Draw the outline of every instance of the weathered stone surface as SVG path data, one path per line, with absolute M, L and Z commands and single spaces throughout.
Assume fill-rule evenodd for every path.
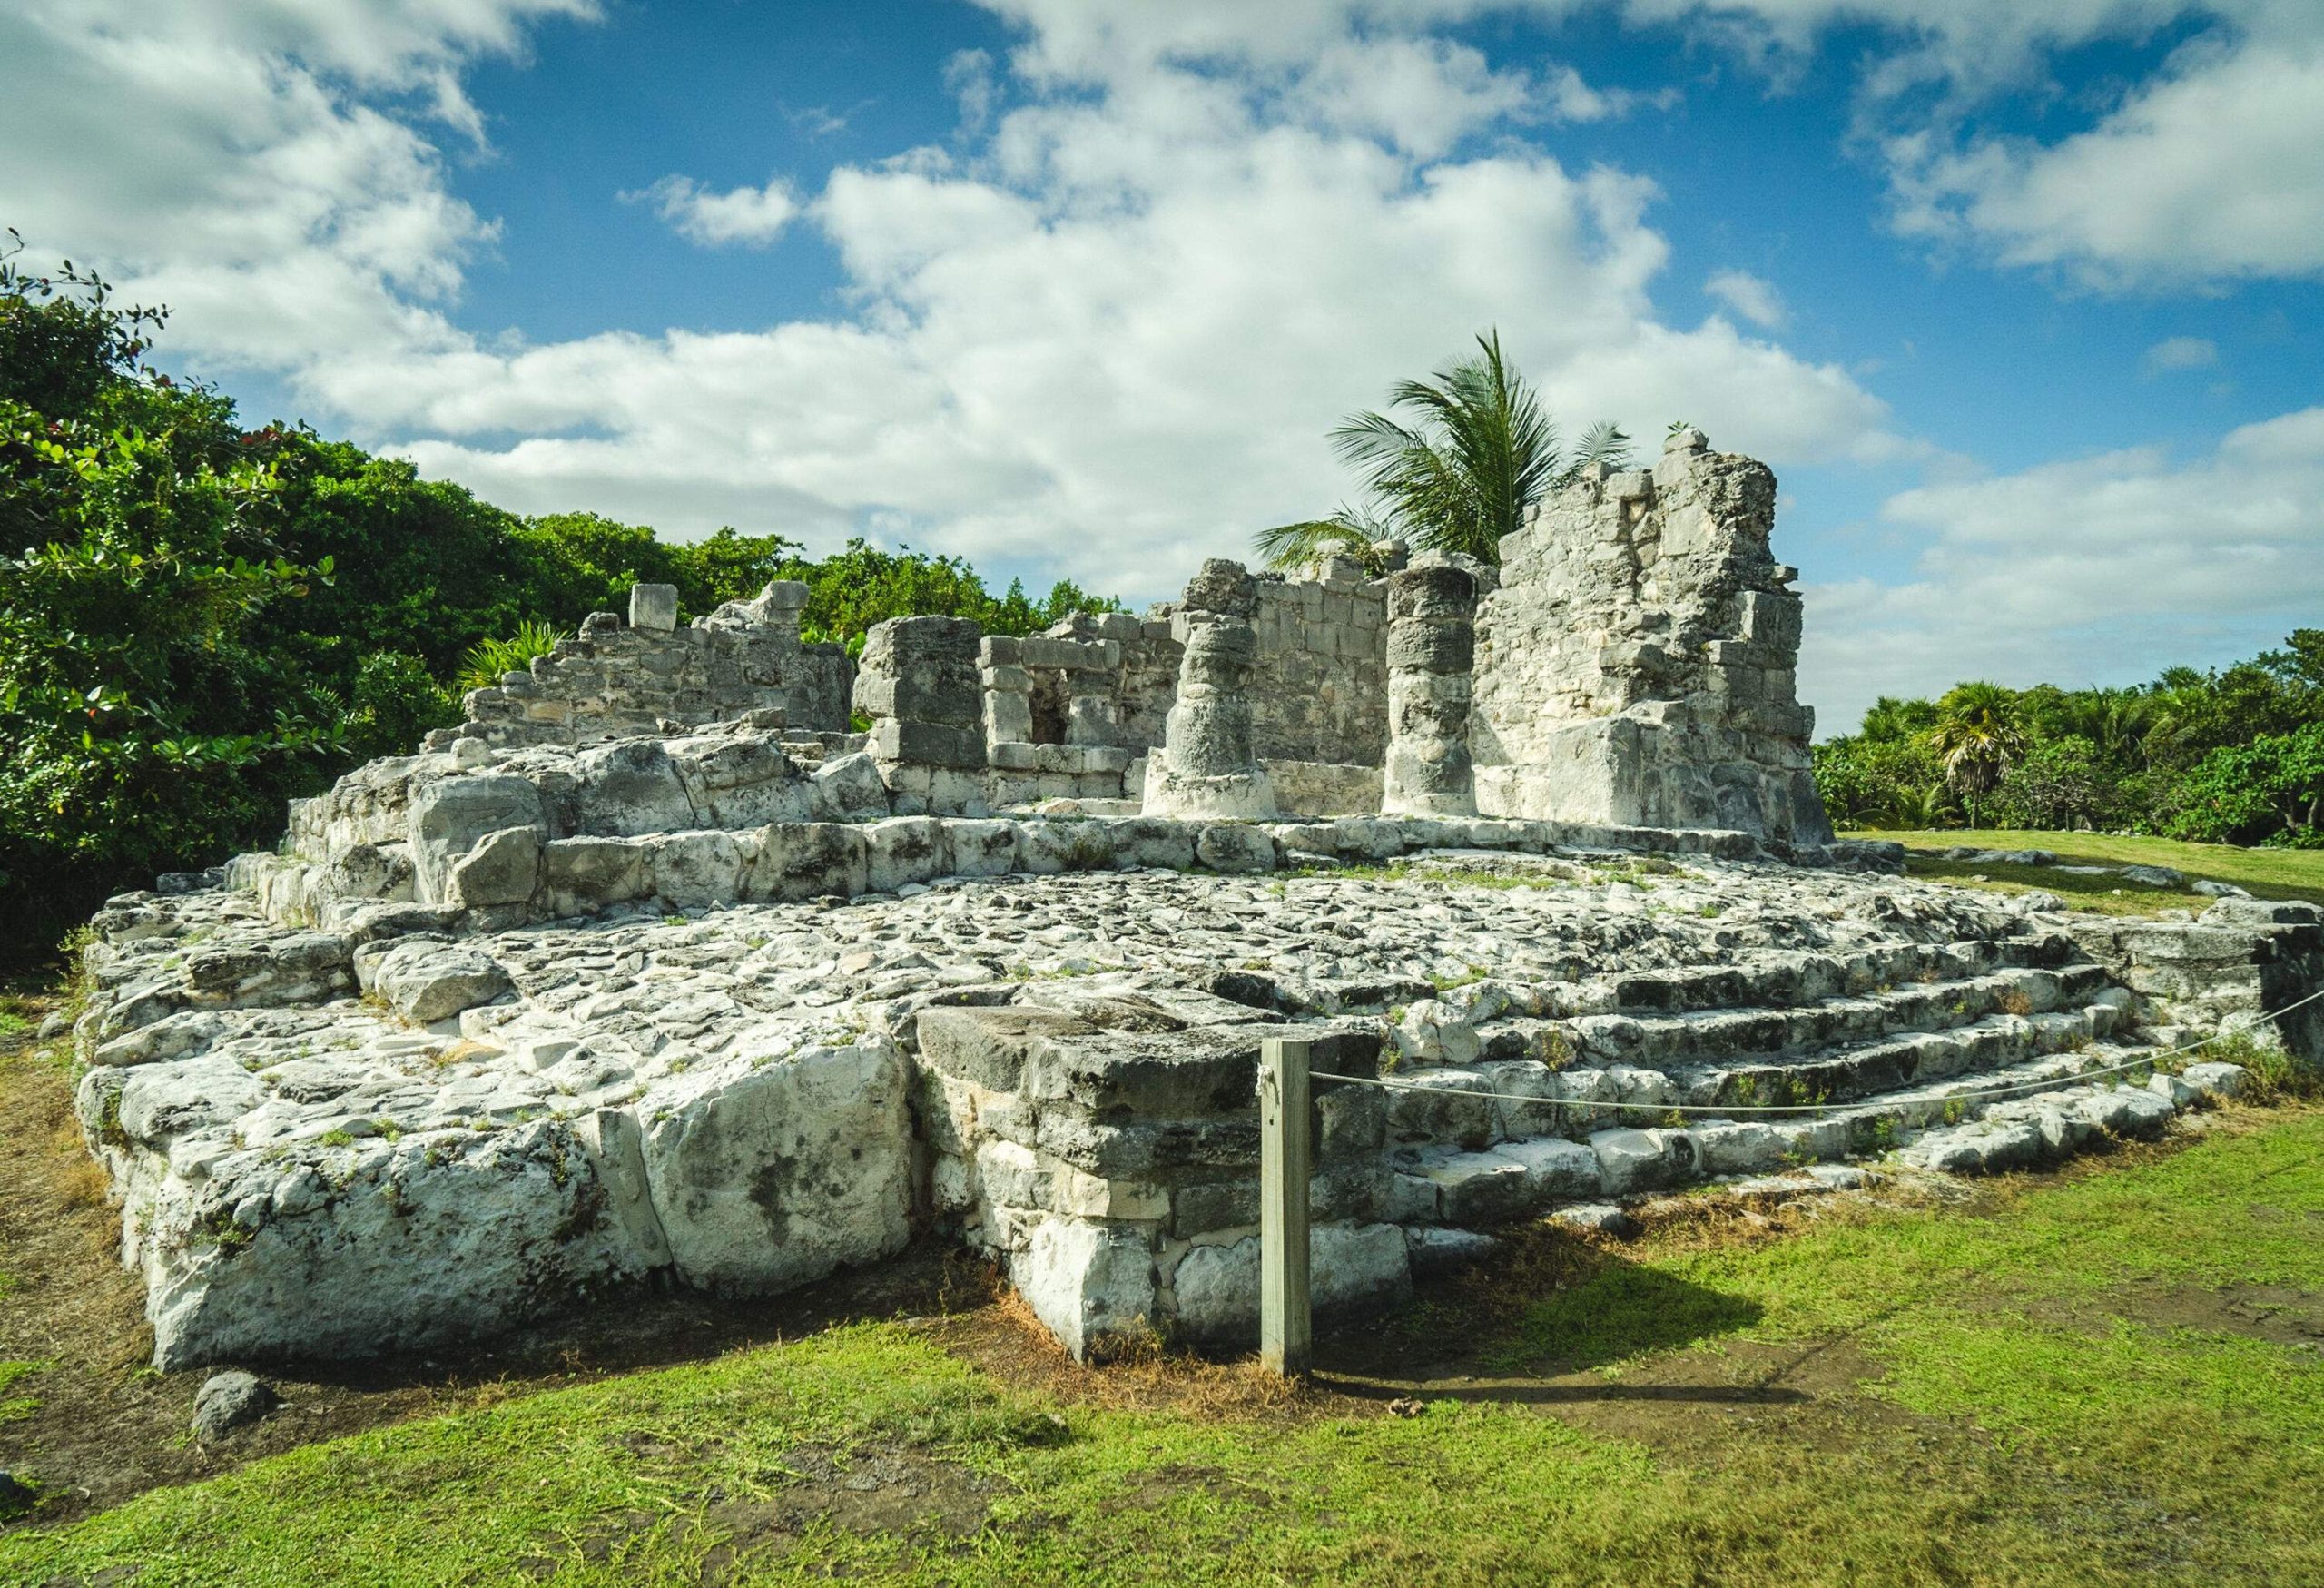
M 629 593 L 629 623 L 631 627 L 643 630 L 670 631 L 675 628 L 678 616 L 677 590 L 674 585 L 643 583 L 633 586 Z
M 881 820 L 890 815 L 890 796 L 874 758 L 868 753 L 858 752 L 826 762 L 811 777 L 815 788 L 817 819 L 831 822 L 869 822 Z
M 1009 1279 L 1039 1319 L 1078 1359 L 1099 1359 L 1151 1334 L 1156 1321 L 1156 1294 L 1150 1243 L 1144 1233 L 1133 1228 L 1074 1218 L 1056 1218 L 1039 1220 L 1025 1248 L 1009 1258 Z
M 409 853 L 415 870 L 416 896 L 424 903 L 447 901 L 451 869 L 486 835 L 521 826 L 547 833 L 537 788 L 521 776 L 476 775 L 441 778 L 417 789 L 409 797 Z
M 539 883 L 542 843 L 538 828 L 520 825 L 486 835 L 450 869 L 446 902 L 467 909 L 529 901 Z
M 1813 786 L 1807 746 L 1813 715 L 1797 704 L 1794 670 L 1799 636 L 1799 600 L 1768 548 L 1776 500 L 1774 476 L 1758 462 L 1692 446 L 1674 436 L 1656 469 L 1611 475 L 1595 468 L 1543 504 L 1525 527 L 1502 542 L 1501 587 L 1483 599 L 1477 617 L 1473 743 L 1480 806 L 1494 814 L 1559 820 L 1740 829 L 1783 843 L 1829 843 L 1833 835 Z
M 723 1295 L 764 1294 L 822 1277 L 842 1265 L 871 1261 L 901 1249 L 909 1235 L 910 1129 L 903 1058 L 891 1041 L 874 1040 L 842 1047 L 810 1047 L 753 1062 L 727 1063 L 669 1087 L 644 1132 L 643 1159 L 653 1203 L 675 1267 L 685 1281 Z
M 526 1317 L 584 1287 L 639 1270 L 634 1257 L 593 1227 L 599 1194 L 584 1157 L 563 1125 L 545 1120 L 496 1133 L 359 1139 L 351 1146 L 308 1145 L 272 1163 L 261 1150 L 233 1151 L 210 1163 L 200 1180 L 165 1179 L 139 1234 L 158 1365 L 167 1370 L 222 1359 L 357 1356 L 469 1337 Z
M 511 990 L 507 972 L 493 960 L 475 949 L 424 940 L 399 943 L 379 957 L 369 979 L 370 989 L 401 1017 L 416 1024 L 429 1024 L 498 997 Z
M 1319 1316 L 1384 1309 L 1410 1297 L 1412 1276 L 1403 1231 L 1392 1224 L 1324 1224 L 1310 1227 L 1310 1278 L 1312 1301 Z M 1216 1346 L 1252 1346 L 1256 1342 L 1260 1242 L 1253 1236 L 1226 1245 L 1194 1245 L 1177 1264 L 1173 1278 L 1176 1325 L 1187 1337 Z

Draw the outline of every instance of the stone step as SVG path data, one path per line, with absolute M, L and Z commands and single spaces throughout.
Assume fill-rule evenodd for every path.
M 1401 1154 L 1384 1216 L 1399 1223 L 1477 1228 L 1533 1214 L 1561 1202 L 1594 1201 L 1664 1190 L 1686 1184 L 1896 1151 L 1905 1163 L 1951 1172 L 1982 1172 L 2053 1161 L 2102 1135 L 2152 1137 L 2180 1110 L 2201 1096 L 2234 1095 L 2243 1073 L 2233 1065 L 2198 1065 L 2179 1076 L 2083 1078 L 2140 1059 L 2149 1049 L 2104 1045 L 2072 1054 L 2048 1056 L 1976 1076 L 1912 1087 L 1798 1119 L 1697 1119 L 1679 1126 L 1618 1127 L 1595 1130 L 1581 1140 L 1549 1135 L 1510 1140 L 1479 1151 L 1436 1146 Z M 1976 1094 L 2003 1087 L 2020 1089 L 1998 1099 Z
M 1590 1015 L 1562 1022 L 1514 1021 L 1480 1030 L 1482 1056 L 1490 1060 L 1554 1057 L 1560 1035 L 1577 1061 L 1662 1068 L 1816 1053 L 1856 1042 L 1966 1024 L 2000 1013 L 2032 1015 L 2103 1000 L 2112 985 L 2102 967 L 2083 965 L 2056 970 L 2010 967 L 1958 979 L 1905 985 L 1778 1007 L 1725 1008 L 1666 1015 Z
M 2065 934 L 2045 932 L 2019 937 L 1945 942 L 1889 944 L 1845 952 L 1801 952 L 1767 956 L 1750 964 L 1679 967 L 1640 972 L 1614 979 L 1611 988 L 1616 1013 L 1633 1015 L 1675 1014 L 1753 1008 L 1785 1008 L 1896 987 L 1964 979 L 2006 968 L 2055 969 L 2088 959 Z
M 1575 1063 L 1556 1069 L 1532 1059 L 1398 1070 L 1394 1078 L 1435 1090 L 1390 1093 L 1388 1135 L 1391 1144 L 1482 1149 L 1493 1142 L 1649 1118 L 1640 1106 L 1739 1109 L 1851 1103 L 1911 1085 L 1988 1073 L 2053 1053 L 2072 1054 L 2120 1033 L 2128 1025 L 2127 1001 L 2118 994 L 2085 1004 L 2034 1014 L 1987 1014 L 1958 1026 L 1877 1038 L 1790 1058 L 1670 1066 Z

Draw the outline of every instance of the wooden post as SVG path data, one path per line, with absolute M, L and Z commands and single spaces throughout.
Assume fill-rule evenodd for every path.
M 1312 1333 L 1309 1228 L 1310 1163 L 1310 1041 L 1303 1038 L 1272 1038 L 1264 1040 L 1258 1085 L 1261 1138 L 1261 1188 L 1260 1354 L 1262 1366 L 1286 1377 L 1305 1377 L 1310 1368 Z

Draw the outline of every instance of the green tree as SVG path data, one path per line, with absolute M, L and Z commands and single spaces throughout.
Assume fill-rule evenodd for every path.
M 2272 842 L 2308 844 L 2324 843 L 2324 721 L 2315 721 L 2285 735 L 2261 735 L 2248 745 L 2223 746 L 2210 752 L 2185 779 L 2183 805 L 2174 820 L 2172 835 L 2201 841 L 2241 843 Z
M 1948 784 L 1962 795 L 1972 828 L 1980 824 L 1980 800 L 1992 792 L 2025 746 L 2014 691 L 1984 681 L 1958 684 L 1938 701 L 1938 721 L 1930 735 L 1930 745 L 1943 763 Z
M 1391 389 L 1390 408 L 1410 411 L 1410 422 L 1368 409 L 1353 414 L 1331 433 L 1340 460 L 1357 469 L 1377 508 L 1365 513 L 1344 508 L 1331 518 L 1277 527 L 1256 536 L 1256 548 L 1271 567 L 1293 567 L 1324 552 L 1342 552 L 1373 563 L 1369 547 L 1382 526 L 1422 549 L 1461 554 L 1497 564 L 1500 538 L 1520 528 L 1528 509 L 1588 462 L 1620 465 L 1628 457 L 1629 438 L 1609 421 L 1592 427 L 1571 458 L 1562 453 L 1557 431 L 1533 388 L 1506 361 L 1495 330 L 1477 338 L 1479 351 L 1423 380 L 1403 380 Z
M 12 555 L 0 555 L 0 895 L 8 902 L 0 939 L 15 949 L 52 935 L 108 892 L 169 866 L 208 862 L 280 817 L 284 796 L 305 790 L 345 741 L 339 700 L 253 640 L 261 614 L 330 583 L 330 562 L 304 567 L 278 556 L 264 529 L 277 482 L 264 439 L 237 431 L 229 402 L 201 388 L 182 388 L 139 361 L 161 311 L 117 310 L 98 278 L 68 268 L 37 278 L 19 271 L 10 252 L 0 261 L 0 515 Z

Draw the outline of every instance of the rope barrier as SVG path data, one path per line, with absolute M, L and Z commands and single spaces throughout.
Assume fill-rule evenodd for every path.
M 1541 1106 L 1651 1113 L 1665 1116 L 1674 1113 L 1717 1119 L 1742 1115 L 1821 1116 L 1836 1106 L 1827 1103 L 1744 1105 L 1651 1103 L 1555 1098 L 1433 1085 L 1384 1077 L 1367 1077 L 1314 1070 L 1314 1080 L 1372 1086 L 1386 1090 L 1422 1093 L 1477 1100 L 1499 1100 Z M 1944 1092 L 1942 1100 L 2004 1097 L 2016 1092 L 2039 1090 L 2138 1070 L 2151 1070 L 2163 1060 L 2214 1044 L 2230 1033 L 2222 1031 L 2178 1047 L 2149 1053 L 2126 1063 L 1989 1088 Z M 2323 988 L 2280 1010 L 2262 1013 L 2274 1022 L 2307 1005 L 2324 999 Z M 1864 1106 L 1871 1100 L 1861 1100 L 1837 1107 Z

